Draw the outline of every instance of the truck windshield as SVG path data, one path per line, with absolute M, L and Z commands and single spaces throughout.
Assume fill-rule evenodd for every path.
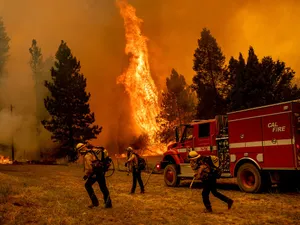
M 181 140 L 181 142 L 184 142 L 185 140 L 192 139 L 193 137 L 193 126 L 186 126 L 183 133 Z

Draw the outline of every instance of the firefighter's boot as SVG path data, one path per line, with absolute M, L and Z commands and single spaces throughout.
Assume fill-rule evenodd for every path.
M 212 209 L 213 208 L 209 207 L 203 210 L 205 211 L 203 212 L 208 213 L 212 213 Z
M 104 199 L 104 207 L 107 208 L 112 208 L 112 204 L 110 196 L 108 195 L 109 196 L 105 196 Z
M 105 203 L 105 208 L 112 208 L 112 203 L 110 198 L 109 197 Z
M 95 194 L 93 194 L 95 193 L 91 194 L 90 199 L 91 197 L 92 204 L 88 206 L 89 208 L 98 207 L 99 206 L 99 202 Z

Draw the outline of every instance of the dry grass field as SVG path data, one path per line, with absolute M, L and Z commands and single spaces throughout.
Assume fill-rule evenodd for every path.
M 169 188 L 164 185 L 163 177 L 160 173 L 151 175 L 144 194 L 139 194 L 139 186 L 135 195 L 129 195 L 132 177 L 123 172 L 116 171 L 113 176 L 107 178 L 107 184 L 111 194 L 113 208 L 105 210 L 101 204 L 98 208 L 90 209 L 86 207 L 91 203 L 84 188 L 83 174 L 82 167 L 77 165 L 64 166 L 60 165 L 0 165 L 0 224 L 92 224 L 122 224 L 126 225 L 141 224 L 172 224 L 176 225 L 217 224 L 251 224 L 255 225 L 264 224 L 276 224 L 280 225 L 289 224 L 295 225 L 300 223 L 300 195 L 296 192 L 253 194 L 242 193 L 233 182 L 220 180 L 219 190 L 235 200 L 233 207 L 230 211 L 225 204 L 211 195 L 211 199 L 214 211 L 212 214 L 204 213 L 201 195 L 201 183 L 195 183 L 193 189 L 189 189 L 190 182 L 186 181 L 179 188 Z M 102 195 L 96 183 L 94 187 L 98 196 L 102 201 Z M 143 180 L 147 180 L 148 174 L 143 172 Z

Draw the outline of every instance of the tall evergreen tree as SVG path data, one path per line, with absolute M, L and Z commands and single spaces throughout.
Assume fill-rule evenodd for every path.
M 36 104 L 36 115 L 37 121 L 41 121 L 43 119 L 40 111 L 41 105 L 45 96 L 42 95 L 40 89 L 44 86 L 43 83 L 42 73 L 43 71 L 43 59 L 41 51 L 41 48 L 37 46 L 37 41 L 33 38 L 31 47 L 29 48 L 29 52 L 31 56 L 30 59 L 29 63 L 31 68 L 34 82 L 35 86 Z
M 4 23 L 2 17 L 0 17 L 0 77 L 2 77 L 4 72 L 4 68 L 6 63 L 8 59 L 9 46 L 10 38 L 9 38 L 5 28 Z
M 232 87 L 230 94 L 228 95 L 229 107 L 230 111 L 245 109 L 265 105 L 296 99 L 300 97 L 298 87 L 292 84 L 292 80 L 294 77 L 295 72 L 291 69 L 286 67 L 284 62 L 278 61 L 275 62 L 271 57 L 264 57 L 260 63 L 254 51 L 253 47 L 250 46 L 248 53 L 248 58 L 246 63 L 241 53 L 238 60 L 232 58 L 229 62 L 229 75 L 230 73 L 229 83 Z
M 37 75 L 42 72 L 42 67 L 43 59 L 40 46 L 39 48 L 35 39 L 34 40 L 33 38 L 31 48 L 30 46 L 29 51 L 31 55 L 30 64 L 33 74 L 35 80 L 37 80 L 38 79 Z
M 159 131 L 158 136 L 161 142 L 168 143 L 174 136 L 173 128 L 177 125 L 188 122 L 194 117 L 195 105 L 196 99 L 190 87 L 186 83 L 185 79 L 183 75 L 179 75 L 176 70 L 173 69 L 170 76 L 166 78 L 166 84 L 167 90 L 162 95 L 162 109 L 157 119 L 162 125 L 162 129 Z
M 269 56 L 263 58 L 260 65 L 260 69 L 266 85 L 265 86 L 264 100 L 265 100 L 264 104 L 270 104 L 297 99 L 300 97 L 299 88 L 293 84 L 293 80 L 295 77 L 295 71 L 288 67 L 286 67 L 285 63 L 279 60 L 275 61 Z
M 224 74 L 225 66 L 224 68 L 225 57 L 217 43 L 216 39 L 213 37 L 208 29 L 204 28 L 201 33 L 201 37 L 198 41 L 198 46 L 195 51 L 194 58 L 194 63 L 193 70 L 197 73 L 193 78 L 193 89 L 196 91 L 198 99 L 197 112 L 197 117 L 200 118 L 206 119 L 214 117 L 217 114 L 222 114 L 224 110 L 224 106 L 225 102 L 222 94 L 222 90 L 224 87 L 225 76 Z
M 89 101 L 91 94 L 86 92 L 86 79 L 80 71 L 81 68 L 80 63 L 72 54 L 70 49 L 64 41 L 61 41 L 61 43 L 56 54 L 55 66 L 51 70 L 52 82 L 45 81 L 45 85 L 49 90 L 52 96 L 45 98 L 45 106 L 51 116 L 51 119 L 42 121 L 44 127 L 52 133 L 52 138 L 54 142 L 58 142 L 61 146 L 61 150 L 60 152 L 62 156 L 69 155 L 69 160 L 73 161 L 77 159 L 77 155 L 73 147 L 79 142 L 87 142 L 88 140 L 95 139 L 97 135 L 101 132 L 102 128 L 97 125 L 93 125 L 95 118 L 94 114 L 90 110 Z
M 49 57 L 45 60 L 43 60 L 43 57 L 41 49 L 38 45 L 36 40 L 34 38 L 32 41 L 31 47 L 29 48 L 30 58 L 29 64 L 30 64 L 31 69 L 35 87 L 36 105 L 36 122 L 37 136 L 40 134 L 41 130 L 41 121 L 47 119 L 48 116 L 49 118 L 49 114 L 44 104 L 44 98 L 45 98 L 50 94 L 48 90 L 45 86 L 44 83 L 47 79 L 48 82 L 51 78 L 50 68 L 54 65 L 54 62 L 53 57 Z
M 230 89 L 230 91 L 227 98 L 228 102 L 227 107 L 228 105 L 228 110 L 234 110 L 243 107 L 243 101 L 245 97 L 243 96 L 247 95 L 247 94 L 244 89 L 243 83 L 245 83 L 246 82 L 245 71 L 246 64 L 244 59 L 241 53 L 240 52 L 239 59 L 240 60 L 236 60 L 232 56 L 229 62 L 228 71 L 229 76 L 228 79 L 228 86 Z

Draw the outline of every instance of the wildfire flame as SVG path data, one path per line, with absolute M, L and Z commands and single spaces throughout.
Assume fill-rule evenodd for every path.
M 136 12 L 135 8 L 128 4 L 126 0 L 117 0 L 117 4 L 120 10 L 120 13 L 124 20 L 126 44 L 125 51 L 126 54 L 131 56 L 129 65 L 126 71 L 122 75 L 117 78 L 117 83 L 123 84 L 127 93 L 129 94 L 134 121 L 142 133 L 148 133 L 151 144 L 154 144 L 154 137 L 159 128 L 155 118 L 158 114 L 160 110 L 158 99 L 158 92 L 154 82 L 151 76 L 148 58 L 147 38 L 141 34 L 141 26 L 142 20 L 136 16 Z
M 10 157 L 7 157 L 0 155 L 0 164 L 12 164 L 13 162 L 8 158 Z

